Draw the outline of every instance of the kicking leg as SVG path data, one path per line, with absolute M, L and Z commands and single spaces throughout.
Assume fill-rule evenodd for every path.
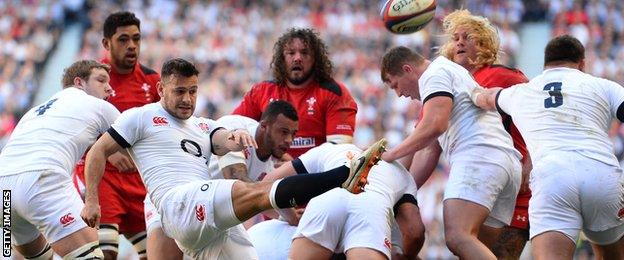
M 380 156 L 385 150 L 385 140 L 383 139 L 370 147 L 358 157 L 351 160 L 351 167 L 342 166 L 320 174 L 311 174 L 291 176 L 274 182 L 245 183 L 238 181 L 233 184 L 231 197 L 235 215 L 240 221 L 244 221 L 258 213 L 267 209 L 273 208 L 277 209 L 282 208 L 288 208 L 307 203 L 310 199 L 336 187 L 342 187 L 354 193 L 358 193 L 362 191 L 362 187 L 366 184 L 369 170 L 380 160 Z

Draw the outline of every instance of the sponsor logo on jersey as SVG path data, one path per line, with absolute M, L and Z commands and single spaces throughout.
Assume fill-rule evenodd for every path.
M 75 222 L 75 218 L 73 217 L 71 213 L 68 213 L 60 218 L 60 223 L 64 226 L 62 227 L 66 227 L 71 224 Z
M 153 117 L 153 126 L 167 126 L 169 124 L 166 118 L 164 117 Z
M 291 148 L 308 148 L 315 147 L 315 139 L 312 137 L 297 137 L 292 141 Z
M 274 101 L 278 101 L 280 99 L 276 98 L 270 98 L 268 103 L 270 103 Z
M 340 124 L 336 126 L 336 130 L 352 130 L 352 127 L 349 125 L 344 124 Z
M 316 101 L 315 97 L 311 97 L 305 101 L 308 103 L 307 114 L 309 115 L 313 115 L 315 111 L 313 107 L 317 100 Z
M 386 237 L 385 239 L 384 237 L 384 246 L 389 249 L 393 248 L 392 247 L 391 241 Z
M 204 122 L 200 123 L 199 122 L 198 126 L 202 131 L 204 133 L 208 133 L 210 129 L 208 124 L 206 123 L 202 123 Z
M 197 220 L 201 222 L 204 221 L 205 217 L 205 206 L 203 205 L 197 204 L 195 207 L 195 212 Z

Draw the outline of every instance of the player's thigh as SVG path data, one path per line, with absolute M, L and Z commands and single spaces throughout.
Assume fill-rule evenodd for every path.
M 539 234 L 531 239 L 531 243 L 533 248 L 533 256 L 535 260 L 556 260 L 560 259 L 563 260 L 572 259 L 574 254 L 575 244 L 567 235 L 559 231 L 548 231 Z
M 293 239 L 291 250 L 289 255 L 289 259 L 306 260 L 313 260 L 330 259 L 333 253 L 333 252 L 325 247 L 320 245 L 309 239 L 305 237 L 298 237 Z
M 466 235 L 468 234 L 477 236 L 479 229 L 488 217 L 489 211 L 485 206 L 470 201 L 459 199 L 446 199 L 443 203 L 443 214 L 445 237 L 457 237 L 460 235 Z
M 175 240 L 167 236 L 160 227 L 154 227 L 148 231 L 147 238 L 147 259 L 160 259 L 164 260 L 169 259 L 183 259 L 183 254 L 175 242 Z
M 592 244 L 592 248 L 597 251 L 594 252 L 596 256 L 601 256 L 605 258 L 603 259 L 624 259 L 624 237 L 620 237 L 620 239 L 614 242 L 609 244 L 603 245 Z
M 54 252 L 61 256 L 64 256 L 69 253 L 75 250 L 88 243 L 96 242 L 98 239 L 97 233 L 95 229 L 89 227 L 85 227 L 80 230 L 69 235 L 51 244 Z
M 583 224 L 583 220 L 581 214 L 581 205 L 579 185 L 576 177 L 577 159 L 573 153 L 565 153 L 564 155 L 550 156 L 543 158 L 535 163 L 532 171 L 530 184 L 532 192 L 532 196 L 529 203 L 530 238 L 536 237 L 539 234 L 551 231 L 556 231 L 564 234 L 572 241 L 576 241 Z
M 324 247 L 333 252 L 336 250 L 341 240 L 345 223 L 348 216 L 347 206 L 350 199 L 353 195 L 341 188 L 335 188 L 310 200 L 295 232 L 292 239 L 304 237 L 313 242 Z M 291 250 L 300 250 L 293 247 Z

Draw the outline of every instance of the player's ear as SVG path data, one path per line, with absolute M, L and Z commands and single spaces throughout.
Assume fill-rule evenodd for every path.
M 411 65 L 406 63 L 407 64 L 403 64 L 401 68 L 402 68 L 403 71 L 408 73 L 412 71 L 413 67 L 412 69 Z
M 79 77 L 75 77 L 73 81 L 73 85 L 77 87 L 84 88 L 82 87 L 85 87 L 80 84 L 83 80 L 83 79 Z
M 578 69 L 583 72 L 584 72 L 585 64 L 585 59 L 581 59 L 581 60 L 578 65 Z
M 163 98 L 164 94 L 163 83 L 162 85 L 161 81 L 158 81 L 156 85 L 157 90 L 159 97 Z
M 110 51 L 110 39 L 104 37 L 103 39 L 102 37 L 102 44 L 104 48 L 108 51 Z

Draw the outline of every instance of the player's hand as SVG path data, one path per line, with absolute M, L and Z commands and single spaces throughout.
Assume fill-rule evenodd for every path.
M 117 152 L 108 157 L 107 161 L 110 163 L 120 171 L 118 172 L 123 172 L 136 171 L 136 168 L 133 162 L 130 157 L 120 152 Z
M 81 217 L 89 227 L 99 229 L 100 220 L 101 216 L 100 206 L 99 203 L 93 203 L 85 202 L 84 206 L 81 212 Z
M 294 159 L 290 154 L 286 153 L 282 156 L 283 157 L 276 160 L 274 160 L 274 168 L 278 168 L 284 164 L 285 163 L 293 160 Z
M 230 151 L 240 151 L 248 147 L 258 148 L 258 146 L 254 138 L 249 133 L 249 132 L 243 129 L 235 129 L 229 132 L 228 141 L 232 141 L 235 143 L 235 147 L 231 147 Z
M 381 157 L 382 159 L 383 160 L 387 162 L 391 162 L 397 159 L 398 159 L 395 155 L 395 149 L 391 149 L 383 153 Z
M 530 173 L 532 169 L 532 165 L 529 161 L 529 163 L 524 163 L 522 166 L 522 177 L 521 184 L 520 188 L 519 193 L 528 193 L 530 190 L 529 185 Z

